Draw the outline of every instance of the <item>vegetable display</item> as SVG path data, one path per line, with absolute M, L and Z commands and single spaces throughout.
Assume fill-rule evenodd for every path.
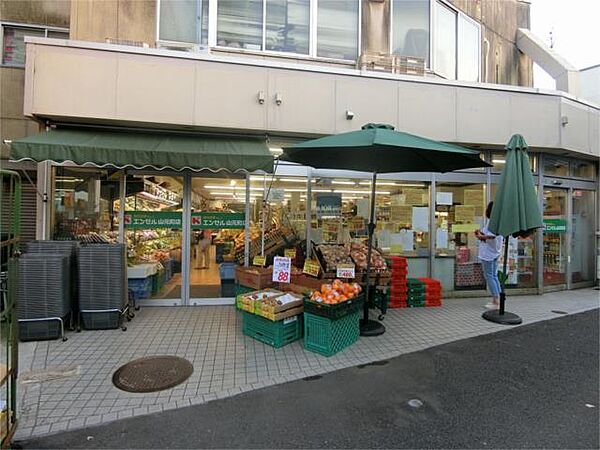
M 338 264 L 352 264 L 352 260 L 350 257 L 347 247 L 342 245 L 332 245 L 322 244 L 317 247 L 319 251 L 320 251 L 326 266 L 325 269 L 327 271 L 336 271 Z
M 320 291 L 314 291 L 311 295 L 310 299 L 319 303 L 332 304 L 336 304 L 344 302 L 354 298 L 358 296 L 362 290 L 361 286 L 357 283 L 346 283 L 336 278 L 331 284 L 322 284 Z
M 368 250 L 366 245 L 361 243 L 351 243 L 350 246 L 350 254 L 355 263 L 357 268 L 360 269 L 366 270 L 367 266 L 367 252 Z M 387 267 L 384 259 L 382 255 L 374 248 L 371 255 L 371 268 L 377 270 L 385 270 Z

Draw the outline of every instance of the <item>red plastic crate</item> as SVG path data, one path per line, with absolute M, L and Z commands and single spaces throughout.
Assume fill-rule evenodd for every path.
M 390 303 L 389 305 L 389 308 L 395 309 L 400 308 L 407 308 L 408 306 L 409 305 L 405 302 L 398 302 L 394 303 Z

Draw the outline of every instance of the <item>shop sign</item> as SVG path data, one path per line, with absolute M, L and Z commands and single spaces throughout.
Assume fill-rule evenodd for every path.
M 271 203 L 283 203 L 285 199 L 285 190 L 283 189 L 277 189 L 271 188 L 268 192 L 267 201 Z
M 355 268 L 354 264 L 338 264 L 336 270 L 336 277 L 339 278 L 347 279 L 351 279 L 355 278 Z
M 245 214 L 243 213 L 206 212 L 196 212 L 191 214 L 191 227 L 193 230 L 206 229 L 245 229 Z
M 317 196 L 317 206 L 316 204 L 317 218 L 319 219 L 323 217 L 337 217 L 341 216 L 342 202 L 342 198 L 341 194 L 337 193 L 318 193 Z
M 259 266 L 264 267 L 266 264 L 266 258 L 267 257 L 258 255 L 253 258 L 253 265 L 255 266 Z
M 314 260 L 307 259 L 304 264 L 303 271 L 303 273 L 311 276 L 318 277 L 320 272 L 320 266 L 318 261 Z
M 290 249 L 285 249 L 284 252 L 284 256 L 291 259 L 296 258 L 296 249 L 294 248 Z
M 182 216 L 181 212 L 144 211 L 126 211 L 124 217 L 124 224 L 126 228 L 133 229 L 145 229 L 160 228 L 181 229 L 182 225 Z
M 273 262 L 273 270 L 272 281 L 282 283 L 289 283 L 291 278 L 291 258 L 287 257 L 283 257 L 275 256 Z
M 543 219 L 543 231 L 546 233 L 566 233 L 567 229 L 567 221 L 563 219 Z

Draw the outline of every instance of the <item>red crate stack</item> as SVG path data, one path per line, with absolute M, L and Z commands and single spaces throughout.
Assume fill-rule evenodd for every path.
M 417 279 L 425 283 L 425 306 L 430 307 L 441 306 L 442 304 L 441 300 L 442 296 L 442 290 L 440 281 L 436 279 L 422 277 Z
M 408 291 L 407 282 L 408 273 L 407 260 L 406 258 L 393 256 L 391 258 L 391 280 L 390 301 L 389 308 L 402 308 L 407 307 L 407 295 Z

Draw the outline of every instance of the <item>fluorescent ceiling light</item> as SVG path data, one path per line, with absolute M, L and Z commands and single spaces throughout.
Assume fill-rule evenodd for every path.
M 307 183 L 307 179 L 303 178 L 287 178 L 283 177 L 285 178 L 279 178 L 276 180 L 282 182 L 299 183 Z M 311 178 L 311 183 L 316 183 L 316 180 L 312 179 Z
M 350 194 L 369 194 L 372 192 L 370 191 L 348 190 L 334 190 L 335 193 L 340 193 L 345 194 L 343 193 Z M 376 191 L 376 194 L 381 195 L 388 195 L 391 193 L 388 191 Z
M 413 183 L 411 184 L 407 183 L 401 183 L 389 181 L 381 181 L 377 180 L 375 185 L 387 186 L 391 186 L 412 187 L 423 187 L 426 185 L 422 183 Z M 371 181 L 362 181 L 358 183 L 361 185 L 369 186 L 371 185 Z
M 333 179 L 332 184 L 345 185 L 355 185 L 356 183 L 352 181 L 340 181 L 334 180 Z
M 496 164 L 505 164 L 505 159 L 492 159 L 492 162 Z
M 277 155 L 279 155 L 283 153 L 283 149 L 278 147 L 269 147 L 269 151 L 274 154 Z

